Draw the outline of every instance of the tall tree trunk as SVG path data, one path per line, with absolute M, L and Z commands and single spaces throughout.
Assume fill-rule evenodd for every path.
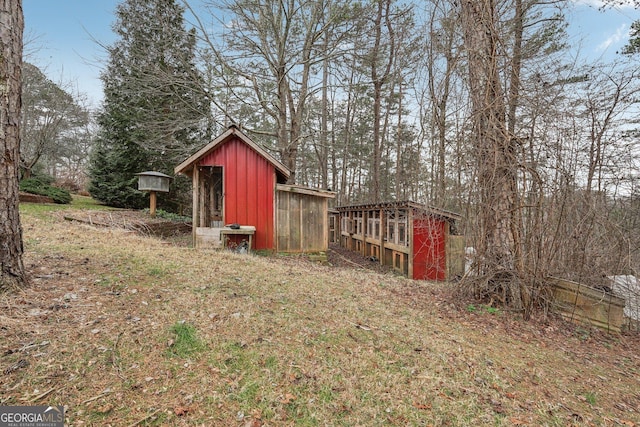
M 508 132 L 506 120 L 507 113 L 499 74 L 498 53 L 499 37 L 497 31 L 496 5 L 494 0 L 464 0 L 461 4 L 462 23 L 468 58 L 470 92 L 473 111 L 473 142 L 477 165 L 479 194 L 478 267 L 484 282 L 479 291 L 488 294 L 502 291 L 505 301 L 519 308 L 528 308 L 529 295 L 520 273 L 517 246 L 520 240 L 520 231 L 516 215 L 518 208 L 517 173 L 517 157 L 514 140 Z
M 349 165 L 348 160 L 350 156 L 351 142 L 353 136 L 356 96 L 353 90 L 355 83 L 355 78 L 354 74 L 355 66 L 355 57 L 353 57 L 349 76 L 346 105 L 345 108 L 345 117 L 342 148 L 342 160 L 340 176 L 340 186 L 337 203 L 340 205 L 347 204 L 351 200 L 350 196 L 351 190 L 347 191 L 349 187 L 348 177 Z
M 329 112 L 328 103 L 328 81 L 329 71 L 328 67 L 329 63 L 328 58 L 324 58 L 322 65 L 322 80 L 321 113 L 320 147 L 319 163 L 320 171 L 321 169 L 320 184 L 321 188 L 326 189 L 328 186 L 328 119 Z M 329 38 L 328 34 L 324 34 L 324 41 L 323 48 L 324 52 L 328 52 L 329 46 Z
M 522 0 L 514 0 L 515 4 L 514 19 L 514 28 L 513 32 L 514 36 L 513 55 L 511 62 L 511 68 L 509 88 L 508 117 L 508 130 L 511 135 L 515 135 L 516 129 L 516 114 L 519 101 L 520 81 L 520 77 L 522 65 L 522 49 L 524 25 L 524 12 Z
M 287 128 L 288 122 L 288 103 L 289 89 L 286 82 L 286 66 L 281 59 L 275 74 L 278 82 L 277 97 L 278 103 L 276 123 L 278 145 L 282 162 L 290 170 L 289 183 L 295 183 L 296 162 L 297 154 L 293 152 L 293 142 L 290 133 Z M 256 89 L 257 94 L 260 91 Z
M 373 160 L 372 170 L 373 188 L 373 201 L 378 203 L 380 196 L 380 173 L 381 151 L 381 137 L 380 133 L 382 87 L 384 82 L 382 78 L 378 76 L 377 59 L 380 48 L 382 30 L 381 29 L 383 2 L 379 0 L 378 5 L 378 13 L 375 22 L 375 43 L 372 56 L 371 69 L 371 77 L 374 89 L 373 96 Z
M 447 193 L 448 195 L 446 180 L 447 118 L 452 78 L 458 61 L 458 56 L 455 51 L 454 42 L 455 38 L 454 27 L 451 23 L 452 19 L 447 15 L 439 16 L 434 13 L 429 20 L 430 38 L 438 38 L 438 43 L 429 43 L 429 57 L 427 61 L 428 83 L 428 90 L 432 105 L 431 119 L 434 130 L 432 136 L 435 153 L 432 160 L 433 187 L 431 192 L 432 201 L 441 205 L 445 203 Z M 442 55 L 445 65 L 444 71 L 435 68 L 438 55 Z M 439 31 L 435 30 L 436 21 L 440 26 Z
M 0 141 L 3 147 L 0 157 L 0 292 L 25 286 L 26 278 L 22 261 L 23 248 L 21 228 L 18 205 L 19 200 L 18 187 L 20 131 L 19 133 L 21 102 L 21 76 L 24 23 L 21 0 L 0 0 L 0 99 Z
M 374 21 L 374 28 L 375 34 L 374 44 L 371 55 L 371 78 L 373 85 L 373 141 L 373 165 L 372 169 L 373 177 L 373 201 L 376 202 L 380 201 L 380 174 L 382 150 L 383 133 L 381 129 L 381 121 L 382 99 L 383 95 L 382 90 L 389 76 L 395 53 L 395 37 L 390 17 L 392 0 L 378 0 L 378 8 L 376 17 Z M 379 63 L 383 49 L 383 17 L 384 19 L 384 24 L 388 32 L 389 44 L 388 57 L 381 71 Z
M 403 178 L 404 173 L 403 168 L 402 150 L 403 144 L 403 127 L 402 123 L 403 117 L 403 106 L 402 102 L 404 94 L 403 91 L 403 86 L 402 75 L 400 75 L 398 86 L 399 84 L 398 103 L 399 101 L 398 111 L 396 139 L 395 184 L 395 196 L 396 200 L 402 200 L 406 198 L 405 196 L 406 184 Z

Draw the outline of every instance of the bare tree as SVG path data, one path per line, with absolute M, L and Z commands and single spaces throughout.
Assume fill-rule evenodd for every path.
M 602 276 L 627 273 L 630 269 L 633 251 L 637 246 L 636 233 L 628 228 L 634 208 L 634 188 L 637 177 L 638 138 L 634 134 L 634 122 L 637 118 L 637 94 L 639 90 L 636 67 L 591 66 L 570 84 L 572 94 L 560 102 L 564 115 L 555 117 L 556 126 L 562 126 L 555 132 L 559 139 L 555 154 L 554 179 L 546 184 L 552 190 L 550 207 L 556 208 L 546 210 L 551 230 L 558 230 L 552 237 L 548 230 L 543 233 L 554 240 L 549 248 L 548 265 L 554 274 L 594 285 L 602 285 Z
M 22 258 L 23 251 L 22 234 L 18 205 L 19 200 L 18 191 L 19 158 L 20 140 L 21 74 L 24 20 L 21 0 L 1 0 L 0 5 L 0 99 L 0 138 L 3 153 L 0 157 L 0 291 L 12 289 L 23 286 L 26 282 L 26 278 Z
M 34 167 L 44 158 L 50 161 L 48 166 L 50 170 L 55 169 L 56 157 L 64 147 L 68 152 L 70 140 L 69 136 L 78 128 L 85 127 L 89 120 L 89 111 L 78 103 L 75 98 L 59 85 L 51 81 L 35 66 L 27 63 L 23 63 L 22 110 L 21 143 L 20 165 L 22 178 L 29 178 Z
M 232 71 L 232 76 L 242 76 L 245 80 L 234 87 L 230 81 L 222 82 L 231 90 L 253 88 L 254 99 L 249 100 L 237 96 L 235 101 L 257 105 L 270 117 L 275 125 L 272 129 L 252 129 L 255 133 L 275 137 L 277 150 L 283 162 L 292 172 L 288 180 L 295 183 L 299 147 L 301 143 L 304 116 L 308 99 L 319 90 L 320 84 L 312 79 L 318 65 L 328 56 L 333 56 L 338 45 L 339 37 L 333 36 L 330 51 L 325 51 L 327 34 L 331 32 L 337 22 L 344 17 L 334 11 L 342 3 L 334 0 L 313 1 L 309 0 L 227 0 L 221 3 L 208 2 L 212 9 L 222 8 L 225 15 L 231 17 L 232 23 L 223 23 L 228 32 L 222 35 L 211 35 L 201 20 L 199 25 L 202 37 L 221 65 Z M 219 73 L 219 77 L 226 78 L 228 74 Z
M 611 178 L 612 173 L 615 174 L 617 153 L 619 146 L 617 134 L 623 129 L 628 128 L 629 120 L 638 120 L 634 117 L 629 117 L 630 109 L 637 103 L 636 96 L 640 91 L 638 84 L 640 73 L 636 67 L 615 70 L 592 69 L 585 88 L 579 92 L 584 95 L 577 100 L 576 109 L 584 116 L 588 133 L 585 139 L 587 143 L 583 150 L 587 155 L 586 163 L 587 169 L 586 190 L 588 194 L 594 191 L 604 191 L 607 178 Z
M 373 46 L 367 58 L 370 69 L 370 75 L 373 87 L 373 165 L 372 169 L 373 191 L 373 200 L 377 202 L 380 197 L 380 174 L 383 132 L 381 130 L 382 113 L 381 106 L 383 95 L 382 89 L 388 81 L 396 52 L 396 41 L 395 30 L 392 20 L 392 12 L 391 7 L 394 0 L 378 0 L 377 9 L 373 19 L 372 28 L 374 35 Z M 383 45 L 383 35 L 388 42 Z
M 462 50 L 459 45 L 461 41 L 455 18 L 455 10 L 445 1 L 433 2 L 426 24 L 426 29 L 429 39 L 424 60 L 427 76 L 425 85 L 428 92 L 428 98 L 431 103 L 431 114 L 425 114 L 425 118 L 429 119 L 429 127 L 433 129 L 430 133 L 433 147 L 432 165 L 433 182 L 431 196 L 435 203 L 444 203 L 447 194 L 446 173 L 447 165 L 446 165 L 448 138 L 449 99 L 451 95 Z
M 352 200 L 352 195 L 350 174 L 354 168 L 354 163 L 357 171 L 361 170 L 360 157 L 352 155 L 354 148 L 357 131 L 356 118 L 358 114 L 358 107 L 362 102 L 362 92 L 356 89 L 362 86 L 361 75 L 357 73 L 356 58 L 352 55 L 349 62 L 349 66 L 345 67 L 345 75 L 342 76 L 343 81 L 346 81 L 346 100 L 341 103 L 340 109 L 342 113 L 336 115 L 339 121 L 337 124 L 340 129 L 340 148 L 336 147 L 333 154 L 335 163 L 339 157 L 340 165 L 340 171 L 335 175 L 339 176 L 338 197 L 338 204 L 349 204 Z

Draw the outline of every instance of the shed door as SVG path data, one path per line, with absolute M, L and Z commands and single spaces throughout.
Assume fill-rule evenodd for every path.
M 202 178 L 204 185 L 204 196 L 203 211 L 206 226 L 211 227 L 222 227 L 224 223 L 224 201 L 223 168 L 220 166 L 207 166 L 202 171 Z
M 414 220 L 414 236 L 413 279 L 424 280 L 446 280 L 445 222 L 434 218 L 421 218 Z

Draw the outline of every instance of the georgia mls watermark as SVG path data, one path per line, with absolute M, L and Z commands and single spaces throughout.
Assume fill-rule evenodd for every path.
M 64 427 L 64 406 L 0 406 L 0 427 Z

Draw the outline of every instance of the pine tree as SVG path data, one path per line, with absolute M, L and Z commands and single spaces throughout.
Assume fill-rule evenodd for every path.
M 209 111 L 202 77 L 195 64 L 195 32 L 184 29 L 183 8 L 177 5 L 175 0 L 127 0 L 116 8 L 117 21 L 113 29 L 120 39 L 108 48 L 109 62 L 101 77 L 105 95 L 102 112 L 98 116 L 99 133 L 90 166 L 90 192 L 94 198 L 113 206 L 139 208 L 145 205 L 145 195 L 135 190 L 136 174 L 149 169 L 171 174 L 173 167 L 206 141 L 209 135 L 207 128 Z
M 18 172 L 20 141 L 21 85 L 24 21 L 21 0 L 15 1 L 1 0 L 0 5 L 0 67 L 0 125 L 0 148 L 3 152 L 0 156 L 0 291 L 14 290 L 23 286 L 27 283 L 22 257 L 23 251 L 22 229 L 18 206 Z
M 640 54 L 640 19 L 632 23 L 630 28 L 629 35 L 630 37 L 627 45 L 623 48 L 622 53 L 626 55 L 633 55 Z

